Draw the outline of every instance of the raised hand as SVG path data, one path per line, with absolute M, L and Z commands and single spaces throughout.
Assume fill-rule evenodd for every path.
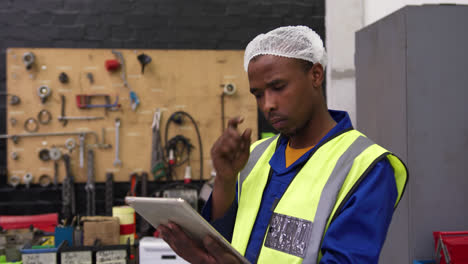
M 243 118 L 237 117 L 229 120 L 227 128 L 214 144 L 211 150 L 211 155 L 214 168 L 216 171 L 216 176 L 212 196 L 212 220 L 222 217 L 229 208 L 234 200 L 235 196 L 235 185 L 239 171 L 245 166 L 248 160 L 251 140 L 251 129 L 247 129 L 241 134 L 237 131 L 238 124 L 243 123 Z
M 237 117 L 229 120 L 227 128 L 214 144 L 211 150 L 211 155 L 213 162 L 214 169 L 216 170 L 217 175 L 217 179 L 221 179 L 225 182 L 230 184 L 235 183 L 238 172 L 244 167 L 248 159 L 251 140 L 251 129 L 246 129 L 242 134 L 237 130 L 238 124 L 243 122 L 243 117 Z

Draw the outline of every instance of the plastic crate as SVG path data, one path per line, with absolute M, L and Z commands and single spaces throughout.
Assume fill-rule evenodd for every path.
M 433 235 L 435 243 L 435 259 L 436 263 L 445 264 L 468 264 L 468 231 L 449 232 L 445 232 L 435 231 Z

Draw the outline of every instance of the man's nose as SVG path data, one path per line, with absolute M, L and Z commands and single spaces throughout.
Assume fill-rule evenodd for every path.
M 274 110 L 276 110 L 277 106 L 277 103 L 275 95 L 271 93 L 271 92 L 267 90 L 264 95 L 264 105 L 263 109 L 265 113 L 268 113 Z

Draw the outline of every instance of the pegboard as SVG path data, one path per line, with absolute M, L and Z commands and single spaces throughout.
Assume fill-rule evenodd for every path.
M 193 180 L 209 179 L 212 168 L 210 154 L 211 146 L 222 132 L 221 97 L 224 85 L 234 83 L 237 93 L 224 97 L 224 109 L 226 124 L 228 119 L 237 116 L 245 116 L 245 122 L 239 126 L 242 130 L 248 127 L 253 129 L 252 140 L 257 138 L 257 111 L 255 99 L 249 92 L 247 76 L 242 67 L 243 59 L 243 51 L 218 50 L 116 50 L 123 54 L 128 83 L 139 97 L 140 104 L 136 111 L 132 111 L 129 90 L 121 79 L 122 69 L 115 72 L 108 72 L 105 67 L 105 60 L 117 59 L 110 49 L 54 49 L 32 48 L 10 48 L 7 52 L 7 93 L 20 97 L 20 104 L 7 106 L 7 127 L 8 135 L 32 135 L 36 133 L 59 133 L 64 132 L 85 133 L 84 167 L 80 167 L 79 135 L 27 137 L 18 137 L 16 144 L 10 137 L 7 147 L 9 177 L 15 175 L 21 178 L 28 172 L 34 176 L 33 183 L 37 183 L 40 175 L 46 174 L 53 178 L 55 162 L 39 160 L 39 152 L 43 149 L 49 149 L 53 146 L 70 155 L 72 172 L 76 182 L 87 182 L 87 149 L 92 148 L 94 152 L 94 169 L 96 182 L 104 182 L 106 172 L 113 172 L 115 181 L 128 181 L 131 173 L 150 172 L 151 162 L 152 125 L 154 112 L 158 108 L 162 110 L 161 123 L 161 135 L 163 145 L 166 123 L 170 115 L 176 111 L 185 111 L 195 119 L 200 131 L 203 147 L 203 176 L 199 172 L 200 164 L 199 146 L 194 127 L 188 119 L 181 125 L 171 124 L 168 133 L 169 138 L 181 134 L 189 139 L 194 148 L 191 154 L 190 162 Z M 102 108 L 78 109 L 76 99 L 76 94 L 105 94 L 110 96 L 112 104 L 118 95 L 120 107 L 119 111 L 106 111 Z M 52 118 L 49 124 L 39 124 L 37 132 L 25 132 L 24 123 L 29 118 L 37 119 L 38 113 L 43 109 L 50 111 Z M 65 127 L 58 119 L 61 114 L 61 95 L 65 96 L 65 116 L 95 116 L 103 118 L 99 120 L 69 121 Z M 121 166 L 114 166 L 115 154 L 115 118 L 121 119 L 119 143 Z M 31 51 L 35 56 L 35 62 L 29 71 L 24 64 L 22 55 Z M 45 102 L 41 102 L 37 89 L 42 85 L 50 87 L 51 93 Z M 136 57 L 143 53 L 151 57 L 152 61 L 147 64 L 142 74 L 141 64 Z M 184 176 L 185 165 L 174 169 L 174 179 L 182 180 Z M 65 147 L 65 141 L 72 137 L 78 145 L 70 152 Z M 65 176 L 64 163 L 60 160 L 58 172 L 59 183 Z M 92 144 L 103 142 L 103 133 L 105 143 L 113 145 L 111 149 L 97 148 Z M 68 77 L 68 83 L 59 82 L 59 76 L 63 71 Z M 92 104 L 105 104 L 103 98 L 92 98 Z M 87 76 L 92 73 L 92 82 Z

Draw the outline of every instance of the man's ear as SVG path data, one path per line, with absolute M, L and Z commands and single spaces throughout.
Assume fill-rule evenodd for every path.
M 324 79 L 324 73 L 323 66 L 319 63 L 315 63 L 312 67 L 309 72 L 309 74 L 312 74 L 312 76 L 314 87 L 321 87 Z

